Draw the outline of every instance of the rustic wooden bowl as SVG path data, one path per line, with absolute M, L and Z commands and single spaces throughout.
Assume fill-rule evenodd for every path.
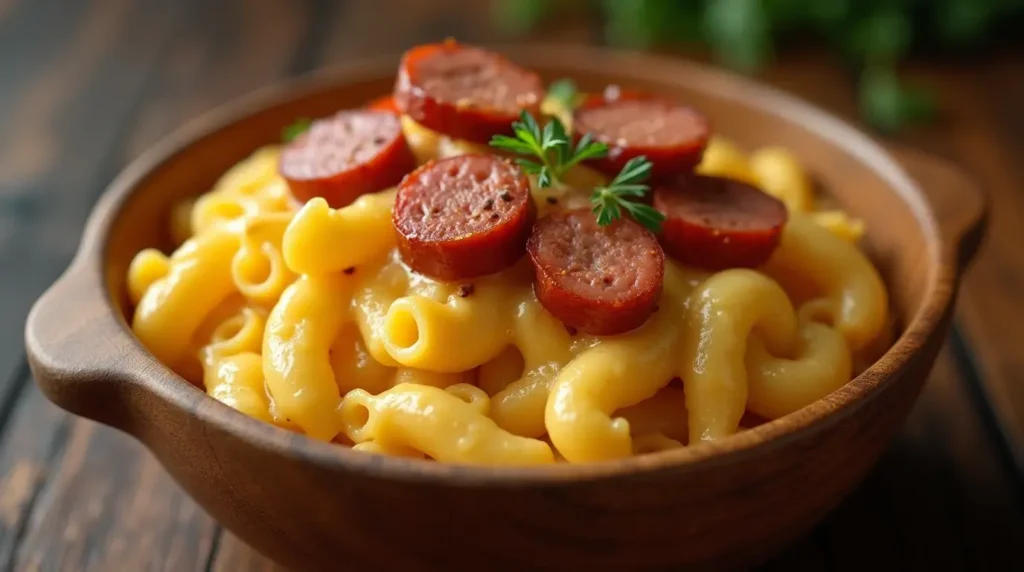
M 887 150 L 856 129 L 797 99 L 744 79 L 677 60 L 588 49 L 549 46 L 507 48 L 502 51 L 551 79 L 569 75 L 590 90 L 613 82 L 676 96 L 708 112 L 718 131 L 746 146 L 777 144 L 794 149 L 841 206 L 868 221 L 870 251 L 887 281 L 902 334 L 882 359 L 843 388 L 796 413 L 718 442 L 616 462 L 519 470 L 453 466 L 357 453 L 264 424 L 231 410 L 181 379 L 141 347 L 126 323 L 125 273 L 132 255 L 145 246 L 168 246 L 168 209 L 176 200 L 205 191 L 218 176 L 261 144 L 278 140 L 280 129 L 300 116 L 321 116 L 390 91 L 397 58 L 379 59 L 326 71 L 250 96 L 191 124 L 144 155 L 115 180 L 92 214 L 79 252 L 66 272 L 35 305 L 27 324 L 26 341 L 33 372 L 46 395 L 64 409 L 129 432 L 153 452 L 180 484 L 219 521 L 262 553 L 296 570 L 363 570 L 604 569 L 639 570 L 740 567 L 762 561 L 811 528 L 860 481 L 904 421 L 947 334 L 960 275 L 979 245 L 986 209 L 982 195 L 955 167 L 916 152 Z

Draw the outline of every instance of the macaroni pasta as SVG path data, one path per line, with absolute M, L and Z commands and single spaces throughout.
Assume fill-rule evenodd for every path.
M 664 285 L 656 312 L 640 328 L 615 336 L 583 335 L 568 328 L 539 303 L 526 259 L 499 273 L 461 282 L 443 282 L 414 273 L 399 256 L 391 220 L 395 189 L 365 195 L 337 210 L 318 197 L 296 210 L 277 171 L 278 148 L 263 148 L 227 172 L 207 194 L 174 209 L 172 225 L 180 245 L 169 257 L 150 248 L 137 254 L 128 271 L 127 288 L 135 309 L 131 328 L 154 356 L 205 388 L 211 397 L 248 415 L 323 441 L 350 441 L 355 451 L 449 462 L 501 465 L 536 465 L 604 460 L 676 448 L 737 433 L 745 413 L 769 420 L 791 413 L 836 390 L 851 378 L 856 357 L 877 346 L 889 322 L 885 286 L 857 245 L 864 225 L 837 210 L 816 212 L 813 185 L 795 157 L 780 147 L 756 150 L 749 158 L 730 141 L 713 138 L 698 171 L 752 182 L 783 201 L 790 214 L 777 249 L 764 267 L 708 272 L 666 260 Z M 402 127 L 418 161 L 475 150 L 478 146 L 445 138 L 403 116 Z M 551 192 L 534 189 L 540 213 L 556 201 Z M 558 200 L 587 202 L 563 189 Z M 594 184 L 595 176 L 582 169 L 575 175 Z

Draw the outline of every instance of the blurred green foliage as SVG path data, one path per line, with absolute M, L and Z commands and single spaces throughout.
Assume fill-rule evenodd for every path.
M 680 48 L 700 46 L 709 48 L 722 64 L 747 73 L 756 71 L 772 60 L 777 51 L 806 40 L 833 50 L 859 75 L 859 100 L 864 119 L 883 131 L 892 131 L 909 122 L 926 121 L 934 115 L 935 105 L 933 94 L 918 87 L 906 85 L 897 75 L 898 64 L 914 52 L 947 57 L 974 52 L 1003 37 L 1019 42 L 1019 26 L 1024 23 L 1024 0 L 496 0 L 494 15 L 498 25 L 508 33 L 523 34 L 567 9 L 597 12 L 604 23 L 608 44 L 638 49 L 654 47 Z

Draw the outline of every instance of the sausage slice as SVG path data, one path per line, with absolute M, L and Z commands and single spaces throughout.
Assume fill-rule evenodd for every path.
M 739 267 L 756 267 L 766 262 L 779 243 L 781 232 L 788 218 L 787 210 L 781 201 L 748 184 L 728 178 L 692 174 L 681 178 L 674 187 L 660 187 L 654 192 L 653 206 L 667 217 L 662 226 L 661 241 L 666 251 L 674 258 L 686 264 L 712 270 Z
M 404 138 L 398 117 L 390 112 L 367 110 L 341 111 L 333 116 L 315 121 L 307 131 L 296 138 L 282 150 L 279 162 L 279 172 L 286 181 L 293 197 L 302 204 L 315 197 L 324 197 L 332 208 L 339 208 L 349 204 L 361 195 L 394 186 L 415 166 L 415 160 Z
M 372 100 L 367 106 L 367 108 L 373 110 L 385 111 L 396 114 L 399 114 L 393 94 L 388 94 Z
M 652 164 L 652 181 L 665 181 L 691 171 L 699 164 L 711 132 L 710 122 L 702 113 L 690 107 L 640 92 L 621 92 L 613 86 L 605 91 L 604 95 L 588 97 L 573 113 L 573 131 L 576 139 L 589 132 L 595 140 L 605 143 L 609 149 L 607 157 L 592 160 L 592 165 L 610 176 L 615 176 L 631 158 L 644 155 Z
M 538 221 L 527 244 L 527 249 L 536 274 L 535 292 L 540 302 L 549 312 L 567 325 L 589 334 L 610 335 L 626 332 L 642 325 L 654 310 L 661 293 L 664 273 L 664 254 L 653 234 L 635 221 L 623 217 L 604 227 L 598 226 L 595 215 L 588 210 L 574 210 L 555 213 Z
M 425 127 L 453 138 L 486 144 L 494 134 L 512 134 L 511 123 L 516 120 L 524 109 L 536 115 L 545 91 L 540 78 L 535 74 L 490 51 L 447 41 L 443 43 L 422 45 L 406 52 L 401 60 L 394 92 L 398 109 Z
M 525 253 L 525 244 L 535 217 L 535 209 L 526 175 L 515 165 L 494 155 L 477 153 L 457 156 L 427 163 L 408 175 L 399 186 L 393 213 L 393 223 L 397 231 L 399 249 L 405 263 L 420 273 L 448 282 L 494 273 L 512 265 Z

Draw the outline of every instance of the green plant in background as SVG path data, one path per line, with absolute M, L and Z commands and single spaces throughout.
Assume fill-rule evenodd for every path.
M 544 20 L 569 10 L 597 12 L 604 23 L 608 44 L 638 49 L 708 47 L 720 63 L 746 73 L 755 72 L 773 59 L 775 52 L 808 40 L 831 48 L 859 75 L 859 106 L 865 120 L 882 131 L 892 131 L 904 124 L 929 120 L 935 112 L 933 93 L 904 83 L 897 74 L 898 64 L 913 53 L 947 57 L 977 50 L 1000 38 L 1018 39 L 1016 27 L 1024 22 L 1024 0 L 496 0 L 494 15 L 497 24 L 510 34 L 525 34 Z

